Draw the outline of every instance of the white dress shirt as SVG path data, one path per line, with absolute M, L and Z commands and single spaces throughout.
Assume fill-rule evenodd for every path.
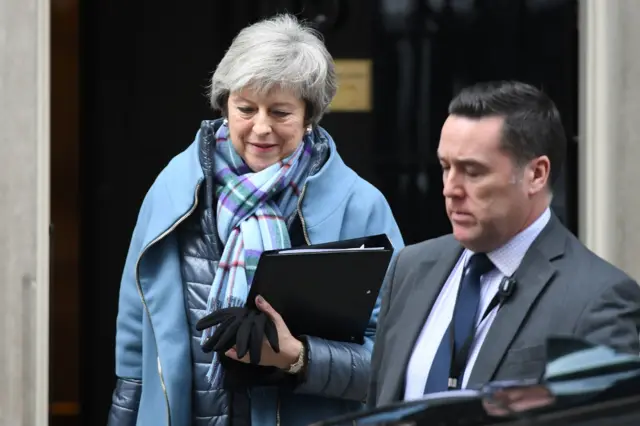
M 422 398 L 430 368 L 441 341 L 452 319 L 457 295 L 463 269 L 473 252 L 465 249 L 449 276 L 435 302 L 415 345 L 406 370 L 404 400 L 412 400 Z M 512 276 L 516 271 L 530 246 L 546 225 L 551 217 L 549 208 L 532 224 L 513 238 L 505 245 L 487 254 L 496 268 L 481 277 L 481 298 L 479 307 L 474 340 L 471 347 L 468 361 L 463 375 L 462 388 L 466 387 L 468 379 L 482 344 L 499 308 L 495 307 L 483 320 L 483 314 L 497 293 L 503 278 Z

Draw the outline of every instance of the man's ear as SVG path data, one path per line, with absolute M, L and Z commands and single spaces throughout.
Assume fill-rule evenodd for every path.
M 541 156 L 532 160 L 529 164 L 525 177 L 528 182 L 528 189 L 529 195 L 534 195 L 546 189 L 549 183 L 550 173 L 550 159 L 546 156 Z

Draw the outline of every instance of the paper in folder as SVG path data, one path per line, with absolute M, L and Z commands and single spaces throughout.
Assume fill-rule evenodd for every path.
M 366 329 L 393 253 L 393 247 L 387 236 L 382 234 L 366 237 L 288 249 L 266 251 L 260 256 L 247 301 L 247 307 L 255 308 L 255 297 L 260 294 L 278 311 L 294 336 L 307 335 L 337 341 L 363 343 Z

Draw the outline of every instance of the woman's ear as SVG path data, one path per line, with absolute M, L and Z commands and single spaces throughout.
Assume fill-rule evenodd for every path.
M 311 116 L 312 117 L 314 113 L 312 104 L 308 101 L 304 99 L 305 108 L 305 112 L 304 116 L 305 118 L 305 126 L 312 126 L 313 124 L 311 120 Z

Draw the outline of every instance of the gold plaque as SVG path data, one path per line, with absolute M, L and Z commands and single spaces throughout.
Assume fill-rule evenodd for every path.
M 330 105 L 329 110 L 333 112 L 367 112 L 371 111 L 371 86 L 372 62 L 368 59 L 337 59 L 334 61 L 338 82 L 338 87 L 336 95 Z

